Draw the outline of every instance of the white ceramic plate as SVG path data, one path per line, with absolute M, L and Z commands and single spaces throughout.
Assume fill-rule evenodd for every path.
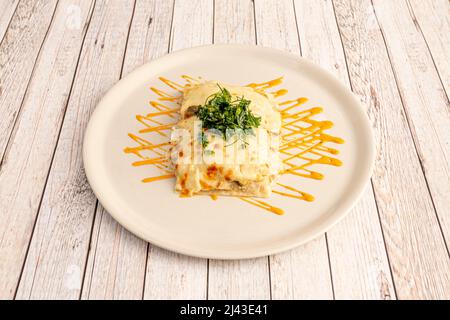
M 272 254 L 295 247 L 323 233 L 342 218 L 357 201 L 370 177 L 374 160 L 374 145 L 370 125 L 364 110 L 352 93 L 330 74 L 314 64 L 298 56 L 267 48 L 233 45 L 214 45 L 178 51 L 140 67 L 115 85 L 100 102 L 92 116 L 85 135 L 83 156 L 87 177 L 99 201 L 117 221 L 134 234 L 158 246 L 188 255 L 211 258 L 228 259 L 248 258 Z M 285 98 L 309 97 L 309 102 L 305 106 L 322 106 L 325 110 L 318 118 L 334 121 L 335 125 L 328 133 L 344 138 L 346 143 L 336 146 L 340 151 L 339 158 L 344 162 L 342 167 L 324 166 L 316 169 L 325 175 L 324 180 L 318 181 L 285 174 L 282 179 L 315 196 L 316 201 L 309 202 L 273 195 L 269 202 L 284 209 L 286 214 L 279 216 L 232 197 L 220 197 L 216 202 L 205 196 L 181 198 L 173 191 L 174 181 L 170 179 L 146 184 L 140 180 L 148 175 L 148 167 L 132 167 L 133 155 L 124 154 L 123 148 L 134 144 L 126 134 L 143 128 L 135 119 L 135 114 L 146 114 L 151 111 L 148 102 L 155 99 L 155 94 L 149 90 L 150 86 L 161 87 L 160 76 L 179 81 L 182 74 L 218 80 L 228 83 L 243 85 L 253 82 L 262 82 L 284 75 L 283 88 L 290 90 Z

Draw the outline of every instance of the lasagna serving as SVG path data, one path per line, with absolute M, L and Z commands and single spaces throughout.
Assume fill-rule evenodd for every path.
M 198 194 L 268 197 L 272 190 L 272 185 L 282 171 L 282 163 L 279 156 L 279 141 L 281 126 L 281 118 L 278 105 L 272 95 L 249 87 L 234 86 L 214 81 L 188 85 L 183 91 L 180 110 L 181 118 L 172 130 L 170 160 L 174 168 L 176 179 L 175 189 L 183 196 L 191 196 Z

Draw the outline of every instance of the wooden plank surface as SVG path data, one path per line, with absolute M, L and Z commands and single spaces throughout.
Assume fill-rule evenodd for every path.
M 84 280 L 82 286 L 82 299 L 141 299 L 143 290 L 145 270 L 147 243 L 134 236 L 118 224 L 105 210 L 100 204 L 98 204 L 91 238 L 89 254 Z
M 426 42 L 427 47 L 431 54 L 434 63 L 440 76 L 440 79 L 445 90 L 447 97 L 450 97 L 450 65 L 449 61 L 450 53 L 450 37 L 448 36 L 450 33 L 450 3 L 446 0 L 431 0 L 427 1 L 417 0 L 408 0 L 407 2 L 415 25 L 423 36 Z
M 440 225 L 448 246 L 450 242 L 450 136 L 449 132 L 450 124 L 450 105 L 426 43 L 420 31 L 414 23 L 406 2 L 402 1 L 389 2 L 383 1 L 373 1 L 376 16 L 381 28 L 402 100 L 416 147 L 427 181 Z
M 126 0 L 90 1 L 82 0 L 0 0 L 0 195 L 0 299 L 110 299 L 311 299 L 413 299 L 450 299 L 450 260 L 449 256 L 450 226 L 450 103 L 450 65 L 447 60 L 450 53 L 450 5 L 447 0 L 279 0 Z M 375 132 L 377 156 L 374 174 L 361 199 L 349 215 L 325 235 L 291 251 L 257 259 L 226 261 L 193 258 L 166 251 L 137 238 L 118 224 L 97 201 L 86 180 L 81 160 L 81 142 L 89 116 L 101 97 L 114 83 L 140 65 L 172 51 L 213 43 L 257 44 L 303 55 L 331 72 L 352 90 L 363 103 Z
M 86 30 L 82 28 L 76 28 L 66 25 L 66 8 L 75 2 L 64 0 L 59 5 L 53 22 L 48 33 L 47 40 L 43 46 L 25 97 L 23 101 L 21 113 L 17 121 L 14 133 L 10 140 L 3 162 L 0 173 L 0 215 L 1 219 L 0 230 L 1 237 L 0 246 L 0 255 L 9 259 L 0 259 L 0 297 L 12 297 L 16 289 L 32 232 L 43 191 L 64 115 L 68 97 L 70 92 L 80 50 Z M 78 1 L 80 10 L 80 23 L 87 23 L 91 14 L 93 1 Z
M 253 45 L 256 41 L 256 32 L 254 14 L 254 0 L 215 0 L 214 5 L 214 44 L 227 43 L 236 43 Z
M 86 273 L 84 281 L 82 299 L 141 299 L 143 295 L 147 258 L 148 243 L 139 239 L 123 228 L 99 205 L 93 231 Z M 137 0 L 129 35 L 123 68 L 123 76 L 145 63 L 166 54 L 168 50 L 173 8 L 173 1 Z
M 396 83 L 383 38 L 370 1 L 348 1 L 334 0 L 336 15 L 343 42 L 353 91 L 365 103 L 374 127 L 375 138 L 378 149 L 376 163 L 372 180 L 389 258 L 393 274 L 397 296 L 401 299 L 448 298 L 450 294 L 450 263 L 448 253 L 437 220 L 433 205 L 421 167 Z
M 96 204 L 96 199 L 91 190 L 85 176 L 82 163 L 82 137 L 91 113 L 102 96 L 120 77 L 124 53 L 131 19 L 134 7 L 134 1 L 113 0 L 115 1 L 97 1 L 82 50 L 73 88 L 69 99 L 64 121 L 42 201 L 18 291 L 17 298 L 76 299 L 80 296 Z
M 391 274 L 386 253 L 372 187 L 370 182 L 362 197 L 354 208 L 344 220 L 327 232 L 327 240 L 334 293 L 335 299 L 386 299 L 395 298 Z M 331 0 L 318 2 L 313 0 L 301 1 L 296 0 L 294 4 L 299 35 L 303 56 L 313 61 L 334 74 L 339 80 L 350 88 L 349 78 L 344 54 Z
M 19 0 L 5 0 L 0 2 L 0 43 L 3 38 L 8 28 L 12 18 L 13 14 L 14 14 L 19 2 Z
M 1 164 L 8 140 L 13 129 L 16 118 L 19 112 L 24 95 L 42 45 L 53 17 L 56 7 L 57 0 L 48 1 L 44 0 L 34 1 L 30 0 L 28 1 L 21 1 L 18 6 L 0 45 L 0 112 L 2 116 L 0 118 L 0 164 Z

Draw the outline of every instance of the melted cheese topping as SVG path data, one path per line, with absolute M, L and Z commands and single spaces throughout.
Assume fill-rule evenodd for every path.
M 278 176 L 282 168 L 277 145 L 273 147 L 279 137 L 281 126 L 281 118 L 277 104 L 272 95 L 260 92 L 252 88 L 235 86 L 219 83 L 221 87 L 226 88 L 233 97 L 243 97 L 251 102 L 249 107 L 254 115 L 261 117 L 261 124 L 254 135 L 246 136 L 245 144 L 240 138 L 232 136 L 226 141 L 219 135 L 207 135 L 209 145 L 203 149 L 199 142 L 195 142 L 193 138 L 202 131 L 196 131 L 196 121 L 201 122 L 193 113 L 197 108 L 205 103 L 210 96 L 218 92 L 218 82 L 210 81 L 205 83 L 188 87 L 184 92 L 180 112 L 183 118 L 173 129 L 183 129 L 190 133 L 173 141 L 174 145 L 170 153 L 171 160 L 175 167 L 176 181 L 176 189 L 184 196 L 191 196 L 197 193 L 219 194 L 239 196 L 251 196 L 268 197 L 271 192 L 271 186 Z M 198 161 L 199 154 L 202 159 Z
M 182 103 L 180 111 L 184 119 L 189 107 L 194 107 L 204 105 L 206 100 L 212 95 L 218 92 L 218 85 L 227 89 L 234 98 L 242 97 L 251 101 L 250 106 L 249 107 L 253 114 L 261 117 L 261 127 L 269 131 L 279 133 L 281 128 L 281 116 L 278 110 L 278 105 L 274 98 L 271 94 L 256 90 L 250 87 L 244 87 L 225 84 L 217 81 L 209 81 L 202 84 L 187 87 L 184 92 Z

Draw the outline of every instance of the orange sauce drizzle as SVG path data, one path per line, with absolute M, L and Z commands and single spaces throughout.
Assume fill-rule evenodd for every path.
M 283 80 L 283 77 L 280 77 L 266 82 L 258 83 L 251 83 L 247 85 L 247 86 L 257 90 L 261 90 L 264 91 L 268 89 L 276 86 L 281 84 Z
M 280 102 L 282 121 L 282 131 L 281 135 L 282 141 L 279 151 L 283 158 L 283 163 L 288 167 L 280 174 L 289 174 L 307 178 L 319 180 L 323 179 L 323 174 L 313 170 L 309 167 L 319 164 L 337 166 L 341 166 L 342 162 L 333 156 L 338 154 L 339 150 L 324 144 L 328 143 L 343 144 L 343 139 L 325 133 L 325 131 L 333 127 L 333 122 L 324 120 L 320 121 L 311 118 L 323 111 L 321 107 L 314 107 L 298 110 L 309 100 L 303 96 L 297 99 Z M 162 116 L 167 116 L 175 119 L 179 114 L 179 96 L 151 86 L 151 90 L 157 95 L 158 101 L 150 101 L 150 106 L 156 110 L 145 115 L 137 115 L 136 119 L 146 127 L 138 131 L 141 133 L 155 132 L 167 137 L 166 130 L 170 130 L 177 122 L 165 123 L 155 119 Z M 123 152 L 134 154 L 142 160 L 132 162 L 133 166 L 151 165 L 161 170 L 161 175 L 145 178 L 142 182 L 152 182 L 175 177 L 173 170 L 169 170 L 164 154 L 167 150 L 166 147 L 170 145 L 170 141 L 156 144 L 130 133 L 129 137 L 136 142 L 138 146 L 125 148 Z M 314 196 L 288 185 L 277 183 L 278 189 L 271 190 L 274 194 L 310 202 L 314 200 Z M 186 84 L 180 84 L 163 77 L 159 78 L 165 85 L 178 92 L 182 92 L 185 87 L 201 81 L 201 77 L 197 78 L 186 75 L 181 75 Z M 242 201 L 279 215 L 284 214 L 283 210 L 259 199 L 248 197 L 239 197 Z M 248 84 L 247 86 L 262 92 L 282 84 L 283 76 L 266 82 Z M 280 89 L 270 93 L 276 98 L 288 93 L 287 89 Z M 154 153 L 155 157 L 145 157 L 140 153 L 145 150 Z M 164 103 L 171 102 L 177 104 L 177 107 L 169 106 Z M 211 199 L 217 200 L 218 195 L 210 195 Z M 303 164 L 297 164 L 298 160 L 302 160 Z M 187 197 L 182 192 L 180 197 Z
M 160 80 L 165 84 L 171 88 L 176 90 L 180 92 L 182 92 L 185 86 L 177 83 L 168 79 L 163 77 L 159 77 L 159 81 Z
M 180 112 L 179 111 L 179 108 L 174 108 L 176 109 L 171 109 L 164 111 L 163 111 L 152 113 L 147 114 L 146 117 L 149 118 L 163 115 L 167 115 Z
M 147 122 L 151 122 L 158 125 L 163 125 L 163 123 L 151 118 L 141 115 L 136 115 L 136 120 L 142 124 L 147 127 L 151 127 L 153 125 Z M 167 134 L 162 131 L 157 131 L 157 133 L 163 136 L 167 136 Z
M 151 182 L 165 179 L 169 179 L 175 177 L 175 175 L 173 174 L 166 174 L 168 175 L 163 175 L 152 177 L 144 178 L 142 181 L 142 182 L 147 183 Z
M 174 102 L 178 100 L 180 98 L 179 96 L 175 96 L 154 87 L 150 87 L 150 88 L 153 92 L 159 96 L 159 98 L 157 98 L 161 101 L 170 101 Z
M 201 79 L 201 77 L 195 78 L 188 75 L 183 75 L 180 77 L 186 81 L 186 85 L 189 85 L 193 83 L 200 83 Z
M 156 157 L 158 158 L 154 158 L 143 160 L 137 161 L 132 163 L 133 166 L 139 166 L 153 164 L 159 164 L 167 162 L 167 159 L 164 157 Z
M 294 100 L 290 100 L 280 103 L 281 106 L 286 106 L 282 111 L 283 124 L 282 125 L 282 134 L 283 142 L 280 147 L 280 153 L 285 156 L 283 162 L 289 167 L 282 172 L 285 173 L 318 180 L 324 179 L 322 174 L 308 168 L 317 164 L 323 164 L 335 166 L 341 166 L 342 162 L 338 159 L 331 156 L 337 154 L 339 150 L 323 145 L 327 143 L 343 144 L 345 140 L 323 133 L 334 126 L 331 121 L 318 121 L 311 118 L 324 110 L 319 107 L 313 107 L 305 110 L 293 111 L 293 110 L 306 102 L 307 98 L 301 98 Z M 301 159 L 304 163 L 300 165 L 292 162 L 297 159 Z M 292 109 L 293 112 L 289 113 Z
M 170 110 L 170 107 L 157 101 L 150 101 L 150 105 L 154 108 L 160 111 L 169 110 Z
M 175 123 L 171 123 L 157 126 L 148 126 L 147 128 L 139 130 L 139 133 L 144 133 L 156 131 L 158 132 L 162 130 L 168 130 L 172 128 L 176 123 L 175 121 Z
M 308 100 L 308 99 L 304 97 L 301 97 L 294 100 L 288 100 L 280 103 L 279 105 L 282 106 L 286 105 L 291 104 L 291 105 L 281 110 L 282 116 L 283 117 L 284 117 L 283 115 L 288 111 L 301 105 L 302 104 L 306 103 Z
M 271 93 L 273 94 L 275 98 L 282 96 L 288 93 L 288 90 L 284 89 L 279 89 L 281 90 L 278 90 L 274 92 Z
M 312 196 L 312 195 L 296 189 L 290 186 L 279 183 L 277 183 L 277 185 L 283 187 L 283 188 L 293 192 L 294 193 L 289 193 L 276 190 L 272 190 L 272 192 L 278 194 L 289 197 L 304 200 L 309 202 L 314 201 L 314 196 Z
M 158 155 L 163 155 L 163 153 L 161 153 L 156 149 L 159 149 L 166 150 L 162 147 L 170 145 L 170 142 L 166 142 L 158 144 L 154 144 L 140 137 L 130 133 L 127 135 L 133 140 L 139 144 L 139 146 L 134 147 L 130 147 L 124 148 L 124 152 L 127 153 L 131 153 L 141 158 L 142 159 L 146 158 L 145 157 L 141 155 L 141 151 L 146 150 L 150 150 Z
M 254 198 L 244 197 L 239 197 L 239 199 L 240 199 L 255 206 L 259 207 L 265 210 L 269 211 L 278 215 L 283 215 L 284 213 L 284 211 L 282 209 L 271 205 L 266 202 Z

